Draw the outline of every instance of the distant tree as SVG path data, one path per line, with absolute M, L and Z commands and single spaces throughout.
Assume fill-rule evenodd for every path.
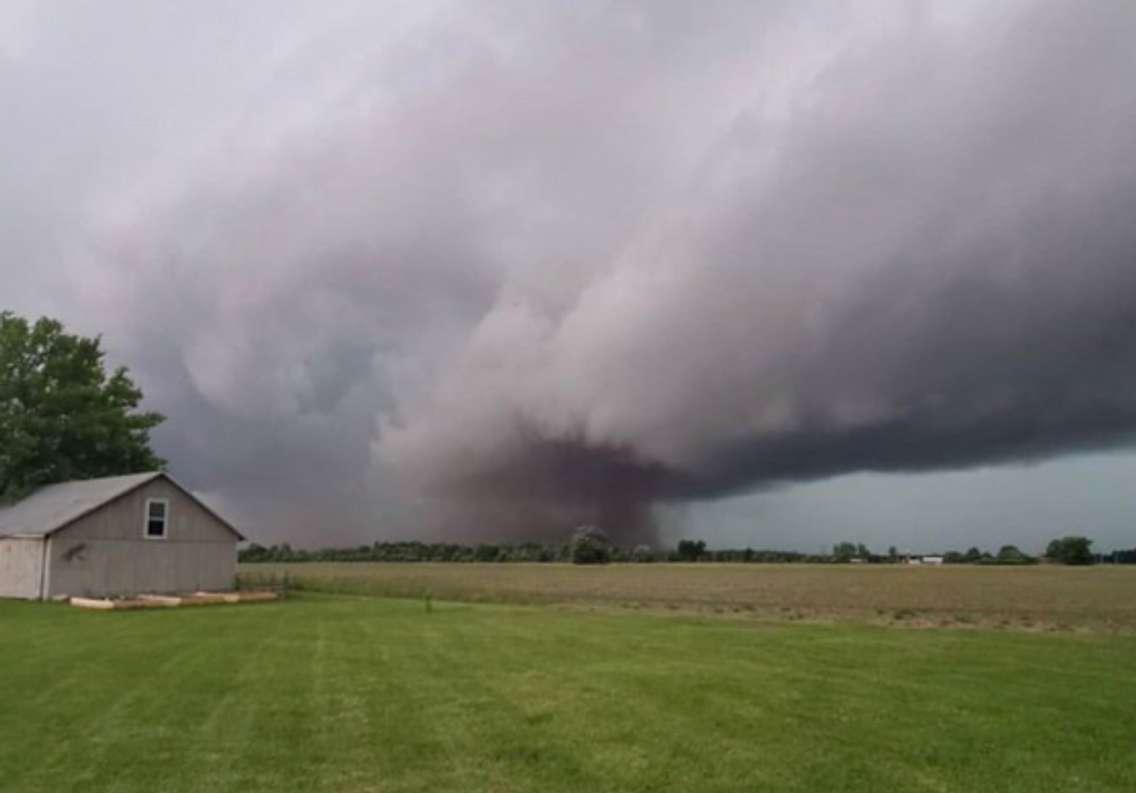
M 836 561 L 845 562 L 857 556 L 859 549 L 856 543 L 849 542 L 842 542 L 833 546 L 832 556 Z
M 894 561 L 898 559 L 898 552 L 896 546 L 890 545 L 888 551 L 888 556 L 889 560 Z
M 605 564 L 610 561 L 612 552 L 612 544 L 605 532 L 594 526 L 581 526 L 573 533 L 570 544 L 571 548 L 571 559 L 574 564 Z
M 696 541 L 683 539 L 678 542 L 677 549 L 677 554 L 680 561 L 697 561 L 704 555 L 706 548 L 706 542 L 700 540 Z
M 631 561 L 643 563 L 655 562 L 655 555 L 651 547 L 647 545 L 638 545 L 631 551 Z
M 1003 562 L 1018 562 L 1028 557 L 1015 545 L 1003 545 L 996 556 L 997 560 Z
M 259 562 L 269 561 L 269 549 L 257 543 L 253 542 L 246 549 L 241 549 L 238 553 L 238 561 L 242 563 Z
M 1110 555 L 1110 562 L 1118 564 L 1136 564 L 1136 549 L 1125 549 L 1123 550 L 1115 550 Z
M 963 561 L 967 563 L 977 563 L 983 558 L 983 554 L 977 547 L 973 546 L 967 550 L 963 556 Z
M 1052 540 L 1048 545 L 1045 556 L 1054 561 L 1069 565 L 1088 565 L 1093 564 L 1095 560 L 1091 550 L 1092 540 L 1082 536 L 1066 536 Z
M 107 374 L 99 339 L 65 333 L 60 322 L 43 317 L 33 324 L 9 312 L 0 312 L 0 500 L 15 500 L 40 485 L 67 480 L 134 473 L 161 468 L 165 462 L 152 452 L 148 433 L 165 419 L 158 413 L 136 411 L 143 395 L 121 367 Z
M 1007 565 L 1025 565 L 1036 564 L 1038 560 L 1021 551 L 1017 546 L 1011 545 L 1004 545 L 1000 549 L 993 561 L 994 564 Z
M 867 560 L 871 557 L 871 553 L 868 547 L 862 543 L 858 543 L 856 549 L 856 556 L 863 559 Z
M 500 554 L 500 549 L 497 545 L 482 543 L 477 546 L 474 552 L 474 560 L 480 562 L 497 562 Z

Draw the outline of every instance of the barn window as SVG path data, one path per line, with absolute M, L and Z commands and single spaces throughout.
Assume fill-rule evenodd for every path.
M 156 498 L 146 500 L 145 521 L 145 537 L 153 539 L 165 539 L 167 531 L 169 506 L 168 499 L 160 499 Z

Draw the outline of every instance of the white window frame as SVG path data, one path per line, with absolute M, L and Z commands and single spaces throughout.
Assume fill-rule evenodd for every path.
M 147 498 L 145 502 L 143 517 L 143 538 L 151 540 L 165 540 L 168 536 L 170 520 L 170 503 L 168 498 Z M 155 503 L 159 503 L 164 506 L 163 529 L 161 535 L 151 534 L 149 530 L 150 516 L 150 506 Z

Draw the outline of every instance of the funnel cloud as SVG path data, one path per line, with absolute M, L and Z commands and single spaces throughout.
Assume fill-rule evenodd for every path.
M 621 543 L 656 542 L 660 519 L 695 504 L 861 472 L 951 471 L 1132 446 L 1136 420 L 1136 12 L 1129 4 L 1011 3 L 716 3 L 696 12 L 686 2 L 428 4 L 339 6 L 247 3 L 222 25 L 204 9 L 108 6 L 17 9 L 0 29 L 0 93 L 15 124 L 0 137 L 15 174 L 0 194 L 11 307 L 55 314 L 82 331 L 103 333 L 106 346 L 136 372 L 151 405 L 172 417 L 155 437 L 174 472 L 272 538 L 320 543 L 359 538 L 560 539 L 574 524 L 598 524 Z M 127 45 L 103 32 L 136 28 Z

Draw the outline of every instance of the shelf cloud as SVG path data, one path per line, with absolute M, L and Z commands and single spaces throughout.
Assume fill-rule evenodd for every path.
M 64 310 L 64 322 L 100 331 L 170 420 L 157 437 L 172 467 L 273 535 L 321 540 L 383 536 L 552 539 L 580 522 L 598 523 L 624 543 L 653 542 L 658 508 L 860 471 L 956 469 L 1131 444 L 1136 422 L 1136 10 L 1127 4 L 919 4 L 721 3 L 696 12 L 686 3 L 528 3 L 323 9 L 298 3 L 276 14 L 252 4 L 223 27 L 203 7 L 136 17 L 117 7 L 62 11 L 69 23 L 50 27 L 30 12 L 0 36 L 0 89 L 23 121 L 6 136 L 10 155 L 48 143 L 48 154 L 22 161 L 0 207 L 11 207 L 8 249 L 49 264 L 8 276 L 30 306 Z M 99 32 L 148 23 L 121 54 Z

